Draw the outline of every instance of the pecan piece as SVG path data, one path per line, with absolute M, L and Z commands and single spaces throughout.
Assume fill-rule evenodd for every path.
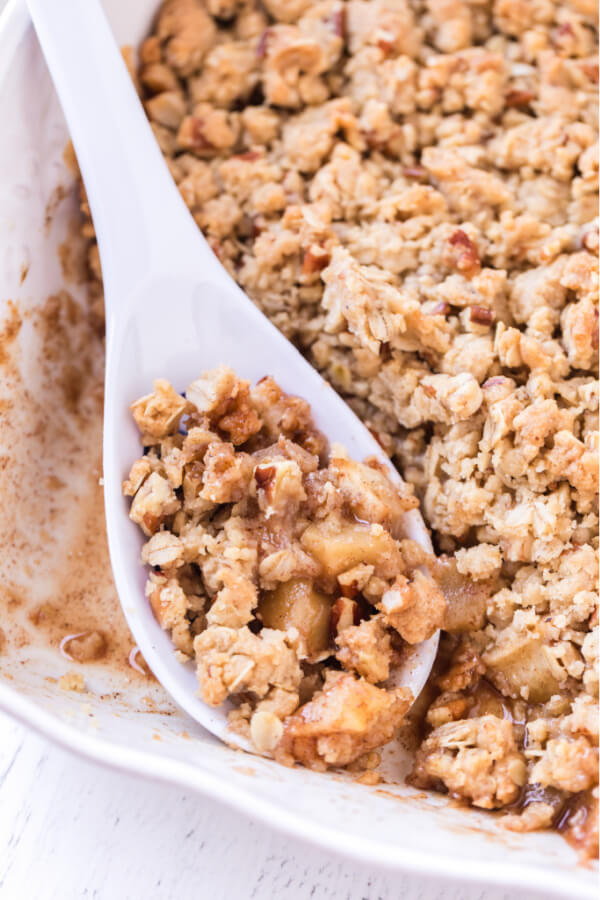
M 331 19 L 334 33 L 340 38 L 344 39 L 346 34 L 346 9 L 342 6 L 333 11 Z
M 466 275 L 472 274 L 480 269 L 480 261 L 478 251 L 475 244 L 462 229 L 458 229 L 449 237 L 449 244 L 458 249 L 454 264 L 459 271 Z
M 328 252 L 317 245 L 311 245 L 305 253 L 302 262 L 302 275 L 311 275 L 321 271 L 329 265 L 330 260 L 330 256 Z
M 163 517 L 154 515 L 150 513 L 146 513 L 143 517 L 143 524 L 147 529 L 150 534 L 154 534 L 159 528 L 163 521 Z
M 332 606 L 330 617 L 330 634 L 333 639 L 345 629 L 353 625 L 358 625 L 361 619 L 360 608 L 358 604 L 355 600 L 348 597 L 339 597 Z
M 476 324 L 484 326 L 488 326 L 492 324 L 494 320 L 494 314 L 492 310 L 479 306 L 472 306 L 470 309 L 470 321 Z
M 244 161 L 253 162 L 259 159 L 262 155 L 259 151 L 250 150 L 236 155 L 232 158 Z
M 270 35 L 270 30 L 266 29 L 259 38 L 256 49 L 256 53 L 259 59 L 263 59 L 266 55 L 267 51 L 267 45 Z
M 254 475 L 258 488 L 266 490 L 271 486 L 275 478 L 276 472 L 275 466 L 271 465 L 257 465 L 255 469 Z
M 388 33 L 382 31 L 377 41 L 377 45 L 384 55 L 388 55 L 392 53 L 395 49 L 396 45 L 394 40 L 392 36 Z
M 514 89 L 507 92 L 505 100 L 505 106 L 508 108 L 526 108 L 536 99 L 536 95 L 533 91 Z

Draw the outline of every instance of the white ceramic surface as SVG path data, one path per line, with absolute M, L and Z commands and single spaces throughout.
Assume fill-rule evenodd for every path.
M 54 680 L 68 668 L 56 649 L 13 645 L 0 655 L 0 707 L 55 741 L 102 764 L 160 779 L 218 798 L 278 828 L 372 864 L 405 871 L 507 886 L 516 897 L 520 889 L 536 889 L 550 896 L 591 898 L 597 896 L 597 873 L 577 866 L 575 853 L 554 834 L 515 835 L 500 830 L 493 815 L 452 808 L 443 797 L 423 794 L 403 786 L 363 787 L 342 776 L 324 776 L 299 769 L 285 770 L 268 760 L 251 757 L 224 746 L 172 705 L 158 685 L 141 684 L 119 671 L 110 674 L 98 665 L 86 679 L 90 691 L 84 695 L 61 692 Z M 13 0 L 3 17 L 0 38 L 0 107 L 3 125 L 0 144 L 0 325 L 8 312 L 7 300 L 17 299 L 23 309 L 34 308 L 63 283 L 56 247 L 64 240 L 75 206 L 72 180 L 61 159 L 68 134 L 22 2 Z M 119 43 L 137 43 L 149 26 L 154 9 L 153 0 L 112 0 L 106 5 Z M 44 598 L 51 589 L 53 571 L 27 565 L 16 550 L 0 558 L 0 578 L 18 575 L 28 596 Z M 19 338 L 20 362 L 28 388 L 34 392 L 39 379 L 35 330 L 24 327 Z M 387 771 L 400 779 L 408 760 L 401 754 L 387 754 Z M 60 544 L 70 525 L 57 516 L 55 532 L 47 537 Z M 45 223 L 49 200 L 59 198 L 57 184 L 67 188 L 64 201 L 51 203 L 55 211 L 51 224 Z M 18 452 L 26 457 L 29 447 L 26 436 Z M 0 606 L 0 615 L 6 616 L 11 604 Z M 29 268 L 26 280 L 22 279 L 23 264 Z M 72 472 L 73 490 L 79 474 Z

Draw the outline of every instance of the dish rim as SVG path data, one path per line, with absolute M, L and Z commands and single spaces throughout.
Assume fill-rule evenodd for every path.
M 450 879 L 454 882 L 484 887 L 517 888 L 567 900 L 595 900 L 597 893 L 594 885 L 581 882 L 574 893 L 573 873 L 542 869 L 535 866 L 510 863 L 493 864 L 438 854 L 430 856 L 425 852 L 386 845 L 345 833 L 340 835 L 332 828 L 311 822 L 309 828 L 304 816 L 290 812 L 272 801 L 263 799 L 239 786 L 231 787 L 225 779 L 181 760 L 120 746 L 103 738 L 89 735 L 63 722 L 0 681 L 0 710 L 73 755 L 120 772 L 189 789 L 226 805 L 288 837 L 295 838 L 321 849 L 329 850 L 360 864 L 372 864 L 393 872 L 425 876 L 436 880 Z M 0 43 L 2 33 L 0 20 Z
M 380 844 L 376 841 L 347 834 L 338 834 L 333 828 L 307 821 L 305 816 L 290 811 L 239 786 L 231 786 L 225 778 L 178 759 L 122 746 L 100 737 L 85 734 L 44 709 L 0 680 L 0 710 L 73 755 L 127 774 L 135 775 L 189 789 L 223 803 L 285 835 L 337 853 L 355 862 L 376 865 L 388 870 L 441 880 L 445 879 L 482 886 L 525 889 L 552 897 L 596 900 L 597 892 L 594 883 L 578 882 L 574 894 L 573 871 L 542 868 L 534 865 L 508 862 L 491 864 L 442 854 L 430 855 L 422 851 Z M 25 0 L 9 0 L 0 17 L 0 87 L 23 38 L 31 25 Z

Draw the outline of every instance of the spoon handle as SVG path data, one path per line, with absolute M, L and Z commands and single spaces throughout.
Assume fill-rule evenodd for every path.
M 115 312 L 114 303 L 121 305 L 150 272 L 167 267 L 171 272 L 190 266 L 190 260 L 202 268 L 203 277 L 222 281 L 225 274 L 186 208 L 163 158 L 104 13 L 99 0 L 27 0 L 30 13 L 68 124 L 91 208 L 101 256 L 107 306 L 107 326 Z

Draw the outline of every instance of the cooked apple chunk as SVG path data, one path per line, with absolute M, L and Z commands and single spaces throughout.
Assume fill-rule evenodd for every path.
M 330 622 L 332 603 L 332 597 L 315 589 L 313 581 L 306 578 L 294 578 L 281 584 L 274 590 L 264 592 L 258 605 L 258 615 L 264 625 L 270 628 L 286 631 L 291 628 L 296 628 L 300 637 L 300 655 L 312 660 L 319 658 L 329 645 Z
M 320 564 L 325 575 L 336 576 L 362 563 L 373 565 L 375 574 L 380 577 L 392 577 L 402 569 L 402 558 L 398 544 L 380 524 L 369 525 L 346 520 L 336 515 L 332 515 L 323 521 L 309 525 L 302 535 L 301 544 Z
M 491 581 L 475 581 L 461 574 L 458 570 L 455 559 L 447 557 L 440 557 L 432 567 L 432 574 L 434 574 L 447 603 L 442 626 L 445 631 L 458 634 L 475 631 L 482 628 L 484 624 L 487 605 L 491 592 Z
M 380 524 L 391 530 L 394 535 L 399 535 L 401 529 L 403 514 L 408 510 L 416 507 L 418 502 L 405 483 L 401 486 L 393 483 L 380 465 L 374 461 L 363 463 L 350 459 L 345 450 L 338 445 L 332 445 L 330 466 L 335 484 L 354 515 L 360 520 Z
M 516 633 L 511 629 L 489 650 L 482 657 L 488 672 L 488 676 L 502 693 L 510 697 L 527 699 L 530 703 L 540 703 L 549 700 L 552 695 L 560 691 L 561 683 L 566 682 L 566 674 L 539 635 L 535 633 Z

